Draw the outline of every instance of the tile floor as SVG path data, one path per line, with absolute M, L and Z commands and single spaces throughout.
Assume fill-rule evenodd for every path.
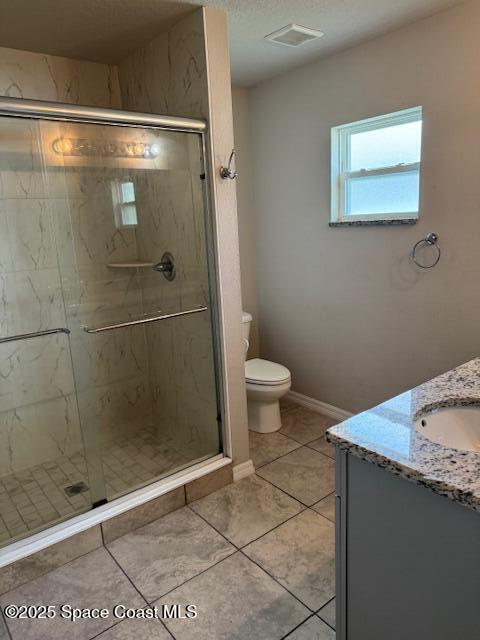
M 172 637 L 181 640 L 331 640 L 335 639 L 333 453 L 324 438 L 325 429 L 333 423 L 329 418 L 289 404 L 282 412 L 284 426 L 280 433 L 265 435 L 251 434 L 251 453 L 257 467 L 256 474 L 219 490 L 68 564 L 1 596 L 0 606 L 27 604 L 70 604 L 77 607 L 105 607 L 109 617 L 72 623 L 60 618 L 33 621 L 19 620 L 0 620 L 0 640 L 167 640 Z M 197 619 L 119 620 L 111 615 L 116 603 L 141 610 L 150 605 L 195 604 L 198 610 Z
M 72 516 L 90 509 L 92 501 L 89 490 L 69 497 L 65 492 L 65 487 L 81 482 L 89 485 L 87 466 L 83 452 L 78 452 L 68 457 L 64 456 L 47 463 L 0 478 L 0 545 L 9 543 L 28 534 Z M 176 468 L 180 468 L 188 464 L 192 457 L 188 458 L 174 444 L 163 439 L 161 444 L 153 428 L 136 432 L 134 436 L 119 438 L 110 446 L 106 448 L 102 456 L 102 466 L 107 496 L 113 497 L 138 487 Z

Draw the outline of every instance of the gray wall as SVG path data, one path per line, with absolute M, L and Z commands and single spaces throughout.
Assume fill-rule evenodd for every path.
M 293 375 L 293 389 L 347 410 L 359 411 L 473 357 L 479 353 L 480 198 L 479 193 L 480 147 L 480 50 L 479 45 L 480 3 L 476 0 L 271 80 L 252 91 L 250 106 L 261 355 L 290 367 Z M 411 227 L 329 228 L 330 200 L 329 172 L 330 128 L 335 125 L 416 105 L 424 105 L 424 124 L 421 208 L 419 224 Z M 439 233 L 443 255 L 435 270 L 420 272 L 407 259 L 413 244 L 430 230 Z
M 234 88 L 232 92 L 236 164 L 238 175 L 236 182 L 240 254 L 242 297 L 243 309 L 251 313 L 253 317 L 250 333 L 250 346 L 248 354 L 249 359 L 259 356 L 258 304 L 257 285 L 256 277 L 255 222 L 252 193 L 252 183 L 253 173 L 251 149 L 249 103 L 249 93 L 247 89 L 241 88 Z

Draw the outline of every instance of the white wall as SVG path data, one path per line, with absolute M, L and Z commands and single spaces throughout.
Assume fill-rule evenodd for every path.
M 250 105 L 258 288 L 262 356 L 283 363 L 292 370 L 294 390 L 352 411 L 362 410 L 479 354 L 480 336 L 480 91 L 479 2 L 475 0 L 362 45 L 275 78 L 252 91 Z M 424 105 L 424 124 L 421 209 L 419 224 L 409 227 L 329 228 L 330 189 L 329 184 L 330 128 L 335 125 L 416 105 Z M 443 256 L 437 268 L 423 272 L 413 267 L 408 258 L 412 245 L 430 230 L 439 233 Z
M 243 88 L 233 88 L 232 92 L 236 164 L 238 175 L 236 182 L 241 274 L 242 299 L 243 309 L 254 315 L 250 333 L 250 346 L 248 354 L 249 358 L 257 357 L 259 353 L 258 304 L 256 275 L 255 224 L 252 193 L 252 180 L 253 176 L 250 133 L 249 94 L 248 90 Z

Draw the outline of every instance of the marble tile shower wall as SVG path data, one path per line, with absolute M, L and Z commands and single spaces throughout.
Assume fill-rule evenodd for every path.
M 122 104 L 116 66 L 71 59 L 19 50 L 0 47 L 0 95 L 9 97 L 63 102 L 71 104 L 89 105 L 110 108 L 121 108 Z
M 207 71 L 203 20 L 202 11 L 196 11 L 183 19 L 166 32 L 161 34 L 120 63 L 118 67 L 123 108 L 136 111 L 197 118 L 208 118 L 209 107 L 208 96 Z

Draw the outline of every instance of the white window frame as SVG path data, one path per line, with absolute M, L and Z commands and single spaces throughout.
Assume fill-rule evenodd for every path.
M 419 211 L 391 213 L 384 213 L 362 214 L 358 215 L 345 213 L 345 191 L 346 181 L 351 178 L 366 177 L 415 171 L 420 171 L 421 162 L 406 164 L 402 163 L 397 165 L 356 171 L 349 171 L 350 151 L 350 139 L 353 134 L 395 126 L 412 122 L 423 121 L 423 108 L 419 106 L 392 113 L 370 118 L 344 125 L 336 126 L 331 129 L 331 223 L 337 223 L 369 221 L 406 220 L 418 219 Z

